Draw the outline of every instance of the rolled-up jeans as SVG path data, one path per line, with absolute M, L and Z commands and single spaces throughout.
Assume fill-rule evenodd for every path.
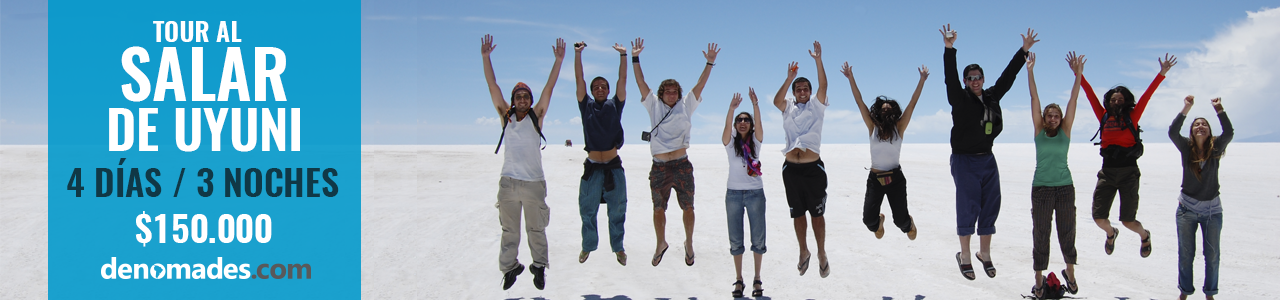
M 726 194 L 725 201 L 731 255 L 736 256 L 745 253 L 743 241 L 744 233 L 744 213 L 748 217 L 751 234 L 751 251 L 760 254 L 767 252 L 765 241 L 765 216 L 766 202 L 763 189 L 747 190 L 735 190 L 729 189 Z
M 1220 258 L 1220 235 L 1222 227 L 1222 213 L 1208 214 L 1198 214 L 1179 205 L 1176 214 L 1176 219 L 1179 249 L 1178 254 L 1178 285 L 1182 294 L 1190 295 L 1194 293 L 1193 280 L 1193 265 L 1196 249 L 1196 229 L 1201 229 L 1203 240 L 1203 254 L 1205 258 L 1205 273 L 1203 291 L 1205 295 L 1216 295 L 1218 291 L 1218 285 Z

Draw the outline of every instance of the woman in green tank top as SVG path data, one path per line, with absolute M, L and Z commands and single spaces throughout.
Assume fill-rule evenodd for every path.
M 1032 119 L 1034 126 L 1034 140 L 1036 148 L 1036 167 L 1032 183 L 1033 255 L 1033 268 L 1036 274 L 1032 293 L 1038 297 L 1043 296 L 1044 271 L 1048 266 L 1051 223 L 1056 217 L 1059 242 L 1066 266 L 1060 275 L 1064 279 L 1066 291 L 1074 295 L 1078 290 L 1074 270 L 1076 262 L 1075 237 L 1075 191 L 1067 161 L 1072 124 L 1075 118 L 1076 102 L 1081 84 L 1080 79 L 1085 60 L 1083 55 L 1077 57 L 1073 51 L 1067 55 L 1067 62 L 1075 74 L 1075 80 L 1065 113 L 1056 103 L 1047 105 L 1041 111 L 1033 70 L 1035 59 L 1034 53 L 1028 53 L 1027 65 Z

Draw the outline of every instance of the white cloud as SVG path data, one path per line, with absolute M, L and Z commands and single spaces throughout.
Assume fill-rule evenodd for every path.
M 577 125 L 581 124 L 581 117 L 574 117 L 570 119 L 569 123 L 572 124 Z
M 501 125 L 501 122 L 499 118 L 495 117 L 480 117 L 475 120 L 475 124 L 480 125 Z
M 1275 55 L 1280 46 L 1280 8 L 1271 8 L 1247 13 L 1247 18 L 1232 25 L 1212 38 L 1201 42 L 1200 49 L 1179 56 L 1179 64 L 1169 72 L 1166 80 L 1153 98 L 1168 105 L 1150 105 L 1141 122 L 1143 126 L 1157 126 L 1152 128 L 1164 128 L 1182 108 L 1181 101 L 1186 95 L 1195 95 L 1197 100 L 1189 116 L 1213 116 L 1209 100 L 1216 97 L 1222 97 L 1225 110 L 1231 115 L 1238 139 L 1274 133 L 1280 126 L 1280 119 L 1270 117 L 1275 97 L 1280 93 L 1280 56 Z

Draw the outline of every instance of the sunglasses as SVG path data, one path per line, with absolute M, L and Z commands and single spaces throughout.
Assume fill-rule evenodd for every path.
M 739 118 L 735 118 L 735 123 L 744 122 L 750 123 L 752 120 L 751 118 L 743 117 L 737 117 Z
M 974 81 L 983 79 L 983 76 L 967 76 L 964 78 L 968 81 Z

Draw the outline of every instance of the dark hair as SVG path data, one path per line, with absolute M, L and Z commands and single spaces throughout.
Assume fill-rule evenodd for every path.
M 533 95 L 532 91 L 527 85 L 520 81 L 511 91 L 511 108 L 514 109 L 516 104 L 516 100 L 515 100 L 517 92 L 522 90 L 527 92 L 530 94 L 531 102 L 532 106 L 532 101 Z
M 1136 102 L 1133 93 L 1126 87 L 1122 85 L 1118 85 L 1104 93 L 1104 100 L 1108 104 L 1103 107 L 1109 109 L 1110 104 L 1110 100 L 1113 94 L 1120 93 L 1124 98 L 1124 104 L 1120 107 L 1120 111 L 1116 113 L 1127 115 L 1134 109 Z
M 961 74 L 962 78 L 966 76 L 971 70 L 975 70 L 979 71 L 980 75 L 985 76 L 985 73 L 984 73 L 982 68 L 977 64 L 971 64 L 967 66 L 963 69 L 963 73 Z
M 899 104 L 894 100 L 886 96 L 881 95 L 876 98 L 876 100 L 869 111 L 870 118 L 876 126 L 877 133 L 881 141 L 889 141 L 891 144 L 894 139 L 897 128 L 896 126 L 902 114 Z M 888 112 L 882 112 L 882 106 L 887 103 L 891 106 Z
M 812 84 L 807 78 L 803 77 L 797 77 L 793 82 L 791 86 L 791 88 L 793 92 L 794 93 L 798 83 L 804 82 L 804 83 L 808 84 L 811 89 L 812 89 Z
M 597 81 L 604 81 L 606 87 L 608 87 L 609 83 L 609 81 L 605 78 L 601 76 L 598 76 L 593 79 L 592 78 L 591 84 L 593 84 Z M 590 84 L 588 87 L 588 90 L 590 90 Z
M 737 157 L 742 157 L 744 156 L 742 147 L 745 142 L 751 150 L 751 153 L 758 158 L 758 152 L 754 143 L 749 140 L 744 141 L 741 135 L 737 133 L 736 129 L 737 117 L 744 115 L 752 121 L 746 134 L 747 137 L 753 139 L 755 131 L 754 120 L 751 114 L 744 111 L 736 115 L 734 122 L 735 128 L 733 136 L 733 143 Z
M 674 85 L 677 90 L 678 94 L 682 96 L 684 95 L 683 90 L 680 84 L 676 80 L 672 79 L 666 79 L 661 82 L 656 93 L 661 101 L 661 95 L 664 91 L 665 88 L 669 86 Z
M 1200 163 L 1210 159 L 1219 159 L 1224 153 L 1213 154 L 1216 150 L 1215 143 L 1218 136 L 1212 136 L 1212 126 L 1208 122 L 1206 118 L 1198 117 L 1192 121 L 1192 125 L 1190 131 L 1194 132 L 1194 125 L 1195 121 L 1204 120 L 1209 130 L 1209 136 L 1206 140 L 1206 145 L 1197 144 L 1193 133 L 1189 137 L 1188 141 L 1192 154 L 1189 161 L 1185 164 L 1191 166 L 1193 172 L 1199 181 L 1201 170 Z

